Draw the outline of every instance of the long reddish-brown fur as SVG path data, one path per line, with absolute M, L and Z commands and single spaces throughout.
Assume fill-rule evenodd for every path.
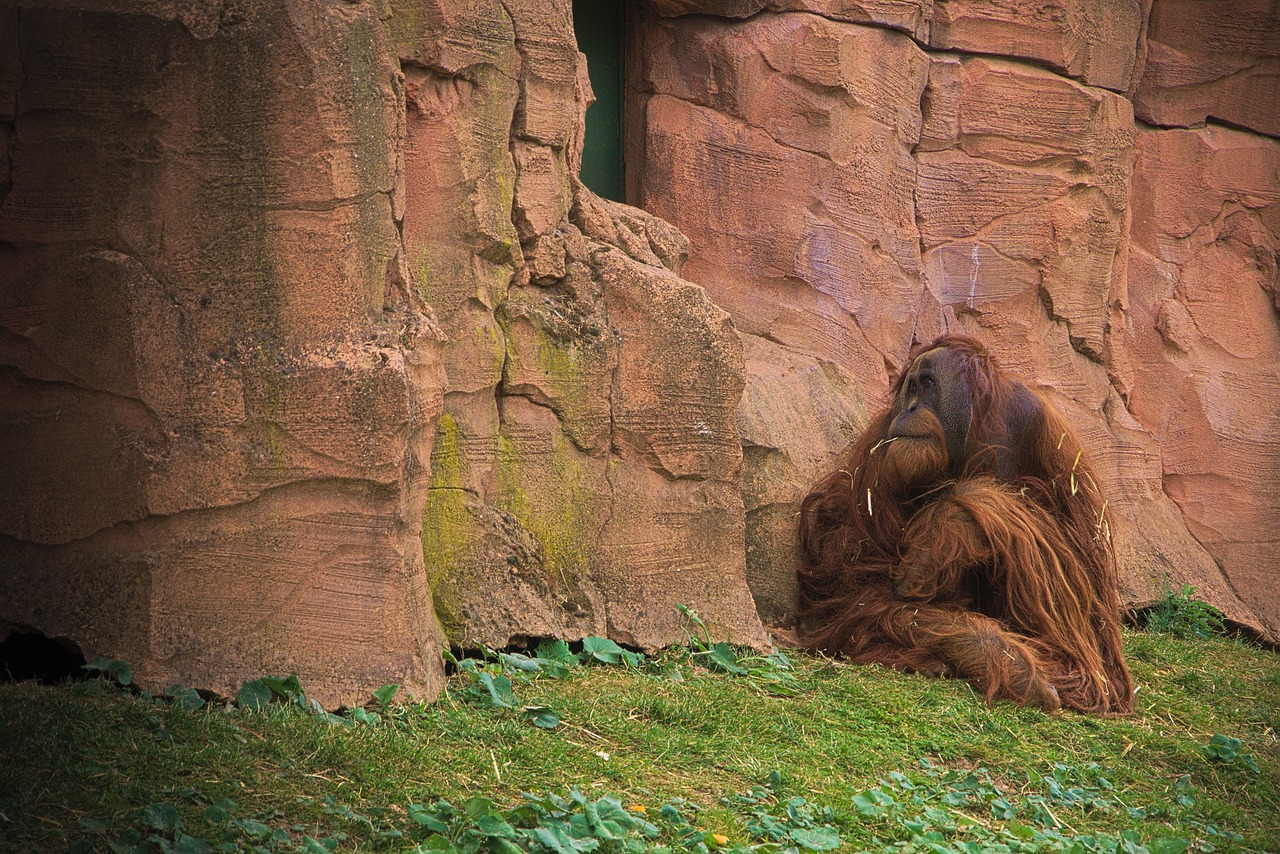
M 937 675 L 952 674 L 972 681 L 990 701 L 998 697 L 1055 711 L 1061 705 L 1092 714 L 1126 714 L 1133 710 L 1134 692 L 1122 657 L 1118 585 L 1105 504 L 1075 436 L 1062 417 L 1033 392 L 1005 376 L 979 342 L 956 336 L 939 339 L 915 355 L 945 346 L 958 354 L 971 412 L 961 460 L 949 460 L 942 423 L 926 417 L 932 441 L 895 442 L 888 431 L 896 413 L 892 405 L 875 418 L 835 470 L 820 481 L 802 501 L 799 535 L 804 561 L 799 576 L 799 614 L 806 645 L 858 661 Z M 893 389 L 897 400 L 907 375 L 905 370 Z

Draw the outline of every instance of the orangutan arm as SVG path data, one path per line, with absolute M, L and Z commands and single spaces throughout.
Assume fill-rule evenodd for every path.
M 989 701 L 1004 699 L 1054 712 L 1063 705 L 1058 692 L 1049 680 L 1043 660 L 1034 643 L 1008 629 L 995 619 L 957 607 L 922 604 L 898 603 L 884 614 L 879 624 L 886 640 L 892 639 L 902 654 L 940 661 L 953 673 L 971 682 Z M 861 655 L 858 659 L 868 662 L 874 660 L 890 666 L 902 666 L 903 662 L 895 660 L 894 646 L 884 645 L 878 650 L 879 656 Z
M 890 572 L 895 594 L 902 599 L 917 601 L 954 600 L 963 596 L 966 577 L 975 569 L 990 563 L 992 552 L 983 532 L 959 494 L 969 491 L 968 483 L 961 483 L 949 495 L 940 498 L 920 509 L 909 521 L 903 537 L 902 559 Z

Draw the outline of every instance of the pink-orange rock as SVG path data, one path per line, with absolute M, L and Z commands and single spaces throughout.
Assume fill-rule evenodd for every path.
M 980 337 L 1012 372 L 1049 395 L 1075 423 L 1105 484 L 1128 602 L 1151 603 L 1165 585 L 1189 582 L 1236 620 L 1271 634 L 1265 608 L 1232 592 L 1233 577 L 1218 570 L 1223 551 L 1187 526 L 1187 500 L 1167 482 L 1163 429 L 1127 410 L 1143 354 L 1131 349 L 1128 336 L 1149 327 L 1189 348 L 1198 334 L 1192 310 L 1176 302 L 1151 321 L 1128 308 L 1129 236 L 1151 226 L 1129 208 L 1134 128 L 1131 107 L 1120 95 L 1027 64 L 983 57 L 933 54 L 923 94 L 914 45 L 894 47 L 893 34 L 835 23 L 828 18 L 762 12 L 745 21 L 692 18 L 645 19 L 641 41 L 646 57 L 635 88 L 647 96 L 634 113 L 645 131 L 631 137 L 637 199 L 689 235 L 692 249 L 684 270 L 731 313 L 744 341 L 748 379 L 738 417 L 744 445 L 749 579 L 765 620 L 785 624 L 790 609 L 795 500 L 877 407 L 908 342 L 952 330 Z M 983 32 L 996 49 L 1049 62 L 1083 79 L 1121 90 L 1129 83 L 1137 31 L 1136 2 L 1105 33 L 1091 22 L 1100 6 L 935 5 L 933 42 L 991 51 L 965 39 Z M 1264 219 L 1275 177 L 1266 164 L 1238 157 L 1219 169 L 1244 205 Z M 1178 212 L 1196 222 L 1219 208 L 1217 198 L 1183 198 Z M 1015 31 L 1041 33 L 1014 49 L 999 42 Z M 1230 248 L 1236 259 L 1267 258 L 1264 248 Z
M 739 414 L 746 459 L 749 572 L 760 611 L 770 620 L 784 621 L 791 609 L 794 504 L 826 461 L 845 444 L 865 412 L 859 387 L 875 395 L 886 386 L 885 363 L 903 359 L 922 297 L 912 195 L 915 176 L 910 151 L 920 132 L 919 100 L 928 67 L 923 53 L 902 33 L 835 22 L 811 14 L 778 14 L 733 24 L 704 18 L 651 19 L 645 34 L 644 88 L 655 92 L 644 104 L 645 135 L 633 162 L 643 162 L 640 203 L 687 233 L 693 248 L 683 271 L 729 311 L 746 344 L 747 384 Z M 795 404 L 788 382 L 810 392 L 811 401 Z
M 403 210 L 398 148 L 402 118 L 396 65 L 373 9 L 296 3 L 252 10 L 234 18 L 203 17 L 188 3 L 118 12 L 25 6 L 0 36 L 1 69 L 21 69 L 1 90 L 10 91 L 12 186 L 0 201 L 0 376 L 6 389 L 0 427 L 6 470 L 0 524 L 0 627 L 25 627 L 67 638 L 87 653 L 126 658 L 143 685 L 187 684 L 231 694 L 245 678 L 292 672 L 325 705 L 358 702 L 387 681 L 428 697 L 441 687 L 440 643 L 418 545 L 432 433 L 442 390 L 437 333 L 426 305 L 409 289 L 398 222 Z
M 1007 300 L 1025 307 L 1024 295 L 1044 299 L 1053 316 L 1066 323 L 1076 347 L 1097 357 L 1102 353 L 1116 258 L 1122 245 L 1133 120 L 1127 100 L 1104 90 L 1082 86 L 1054 74 L 1018 64 L 980 58 L 934 60 L 929 79 L 916 197 L 926 281 L 938 301 L 959 311 L 994 312 Z
M 670 16 L 704 14 L 733 19 L 750 17 L 767 8 L 775 12 L 797 11 L 811 12 L 833 21 L 879 25 L 901 30 L 927 42 L 929 20 L 934 0 L 656 0 L 650 5 L 659 15 Z
M 1133 78 L 1145 12 L 1150 0 L 963 0 L 934 0 L 928 39 L 932 48 L 968 51 L 1038 61 L 1089 84 L 1119 91 L 1127 91 Z
M 408 124 L 406 241 L 421 281 L 451 339 L 446 356 L 450 385 L 435 442 L 432 483 L 424 520 L 423 549 L 438 612 L 450 638 L 459 644 L 501 646 L 526 637 L 604 635 L 648 649 L 682 638 L 678 604 L 694 606 L 718 634 L 756 645 L 765 642 L 746 582 L 741 497 L 741 446 L 734 415 L 742 389 L 741 345 L 722 311 L 700 289 L 675 275 L 688 245 L 676 230 L 641 211 L 600 201 L 574 180 L 589 88 L 573 47 L 568 4 L 511 3 L 509 29 L 479 16 L 462 30 L 478 32 L 496 58 L 458 73 L 411 68 L 407 75 Z M 424 42 L 413 49 L 426 57 L 443 52 Z
M 1130 326 L 1122 340 L 1130 355 L 1129 410 L 1159 439 L 1164 489 L 1178 505 L 1190 530 L 1219 563 L 1229 595 L 1205 596 L 1235 620 L 1260 628 L 1270 637 L 1280 636 L 1280 604 L 1275 595 L 1275 572 L 1280 543 L 1280 496 L 1275 475 L 1280 466 L 1280 325 L 1276 301 L 1276 253 L 1280 243 L 1280 143 L 1229 129 L 1213 127 L 1191 131 L 1147 131 L 1139 135 L 1134 176 L 1134 225 L 1129 268 Z M 1189 578 L 1183 567 L 1173 567 L 1172 580 L 1205 586 L 1202 578 Z
M 931 18 L 936 0 L 771 0 L 768 7 L 775 11 L 803 11 L 817 14 L 834 21 L 884 26 L 900 30 L 915 37 L 919 42 L 927 42 Z
M 1276 141 L 1221 127 L 1137 134 L 1126 91 L 1145 121 L 1176 125 L 1218 120 L 1276 135 L 1276 13 L 1264 4 L 1156 0 L 1142 41 L 1146 0 L 690 0 L 657 0 L 630 17 L 626 187 L 647 212 L 597 199 L 577 181 L 589 89 L 568 0 L 391 0 L 376 4 L 232 4 L 177 0 L 23 0 L 0 7 L 0 436 L 8 478 L 0 482 L 0 633 L 28 627 L 131 662 L 144 685 L 180 682 L 230 693 L 241 678 L 294 671 L 325 704 L 354 702 L 387 681 L 428 696 L 440 687 L 439 647 L 599 634 L 648 648 L 682 638 L 676 604 L 694 605 L 718 635 L 762 645 L 762 622 L 787 623 L 794 593 L 794 510 L 800 494 L 878 407 L 910 344 L 951 330 L 981 337 L 1011 371 L 1050 396 L 1079 428 L 1109 495 L 1128 602 L 1144 603 L 1184 581 L 1238 622 L 1280 639 L 1280 604 L 1274 591 L 1280 344 L 1277 340 L 1280 156 Z
M 1137 117 L 1153 124 L 1167 126 L 1193 126 L 1214 119 L 1280 137 L 1280 11 L 1270 0 L 1222 0 L 1210 3 L 1193 0 L 1157 0 L 1152 7 L 1146 39 L 1147 50 L 1133 97 Z

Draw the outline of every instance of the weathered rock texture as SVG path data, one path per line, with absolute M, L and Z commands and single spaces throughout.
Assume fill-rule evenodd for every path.
M 1212 119 L 1274 136 L 1280 135 L 1280 16 L 1271 0 L 1223 0 L 1209 4 L 1200 0 L 1156 0 L 1151 11 L 1145 47 L 1145 62 L 1133 96 L 1137 117 L 1160 126 L 1190 126 Z
M 1277 592 L 1280 563 L 1280 336 L 1277 261 L 1280 248 L 1280 141 L 1211 125 L 1197 129 L 1142 132 L 1137 141 L 1132 197 L 1133 213 L 1129 257 L 1128 318 L 1116 344 L 1126 361 L 1115 366 L 1133 416 L 1159 439 L 1165 492 L 1175 501 L 1191 533 L 1225 571 L 1225 582 L 1276 639 L 1280 616 Z
M 89 3 L 93 11 L 4 6 L 0 28 L 8 179 L 0 194 L 0 438 L 6 460 L 0 495 L 0 622 L 70 639 L 84 651 L 130 660 L 143 685 L 186 684 L 228 693 L 256 674 L 297 672 L 316 697 L 329 705 L 363 699 L 369 686 L 394 681 L 427 696 L 440 686 L 439 642 L 419 544 L 426 470 L 442 392 L 439 339 L 426 304 L 409 288 L 400 230 L 405 201 L 398 141 L 404 136 L 401 84 L 378 18 L 369 7 L 256 4 L 241 10 Z
M 0 5 L 0 380 L 5 388 L 0 423 L 7 475 L 0 489 L 0 632 L 29 628 L 132 663 L 142 685 L 184 683 L 227 693 L 260 674 L 297 672 L 309 692 L 328 705 L 364 700 L 369 689 L 393 681 L 428 697 L 441 685 L 441 643 L 504 645 L 516 637 L 604 635 L 649 648 L 682 638 L 677 603 L 694 606 L 717 633 L 748 644 L 766 641 L 745 578 L 740 443 L 735 415 L 743 384 L 742 346 L 725 313 L 678 273 L 688 244 L 674 228 L 640 211 L 598 200 L 576 182 L 587 88 L 566 2 L 197 4 L 180 2 L 30 3 Z
M 1241 6 L 1229 24 L 1205 3 L 1020 3 L 944 0 L 928 3 L 667 2 L 655 3 L 634 34 L 629 188 L 643 206 L 679 227 L 691 239 L 686 274 L 729 311 L 745 342 L 747 378 L 739 419 L 744 445 L 749 578 L 765 620 L 785 621 L 790 608 L 795 501 L 883 398 L 911 343 L 951 330 L 984 339 L 1008 367 L 1049 393 L 1078 425 L 1106 481 L 1128 597 L 1135 605 L 1153 600 L 1164 584 L 1190 583 L 1233 619 L 1280 639 L 1276 431 L 1280 429 L 1275 200 L 1280 188 L 1275 139 L 1216 127 L 1182 131 L 1139 130 L 1133 114 L 1163 124 L 1202 122 L 1208 116 L 1273 134 L 1274 44 L 1276 10 Z
M 1232 618 L 1280 641 L 1280 304 L 1276 270 L 1280 185 L 1276 4 L 1246 0 L 653 0 L 631 13 L 627 140 L 629 198 L 648 211 L 599 200 L 577 181 L 589 87 L 567 0 L 204 3 L 193 0 L 0 0 L 0 574 L 0 633 L 31 628 L 131 662 L 144 685 L 176 681 L 229 693 L 242 678 L 293 671 L 327 705 L 356 701 L 387 681 L 429 696 L 441 685 L 440 647 L 600 634 L 648 648 L 681 638 L 676 604 L 694 605 L 718 634 L 757 645 L 792 613 L 795 502 L 878 406 L 913 342 L 958 330 L 984 339 L 1011 369 L 1050 394 L 1076 421 L 1106 482 L 1130 602 L 1151 601 L 1165 584 L 1191 583 Z
M 445 631 L 456 644 L 500 646 L 525 637 L 605 635 L 645 648 L 681 638 L 678 604 L 693 605 L 715 630 L 750 644 L 765 641 L 745 578 L 741 484 L 742 450 L 734 416 L 743 386 L 742 347 L 724 311 L 678 274 L 688 243 L 671 226 L 640 211 L 597 199 L 578 183 L 583 113 L 591 93 L 574 44 L 570 4 L 508 3 L 427 28 L 405 54 L 408 101 L 406 243 L 423 289 L 451 341 L 447 354 L 448 392 L 437 430 L 423 540 L 427 571 Z

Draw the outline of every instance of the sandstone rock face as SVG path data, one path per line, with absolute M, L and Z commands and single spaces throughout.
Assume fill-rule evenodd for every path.
M 1129 87 L 1135 70 L 1137 46 L 1149 0 L 964 0 L 935 0 L 928 43 L 935 48 L 975 52 L 1036 61 L 1091 85 L 1122 91 Z
M 32 2 L 5 13 L 1 211 L 6 455 L 15 461 L 5 489 L 1 629 L 31 628 L 133 663 L 142 684 L 186 683 L 229 693 L 251 676 L 296 671 L 311 694 L 329 706 L 362 700 L 369 689 L 393 680 L 426 697 L 439 689 L 441 642 L 502 646 L 517 638 L 603 634 L 650 649 L 683 637 L 676 604 L 693 605 L 718 634 L 756 645 L 766 642 L 746 583 L 737 405 L 743 388 L 742 347 L 724 312 L 678 273 L 688 245 L 675 229 L 643 212 L 595 199 L 576 179 L 589 84 L 572 33 L 570 4 L 393 2 L 389 7 L 279 3 L 247 12 L 198 4 L 117 3 L 85 13 Z
M 187 684 L 231 694 L 246 677 L 297 672 L 310 692 L 327 705 L 364 701 L 370 688 L 393 681 L 427 697 L 441 686 L 440 641 L 418 546 L 427 467 L 442 393 L 439 340 L 429 308 L 409 289 L 399 228 L 404 200 L 397 140 L 403 135 L 398 72 L 372 9 L 284 3 L 207 20 L 193 9 L 65 10 L 23 5 L 0 31 L 9 180 L 0 199 L 0 380 L 5 388 L 0 423 L 6 470 L 0 514 L 0 622 L 67 638 L 89 653 L 126 658 L 144 685 Z
M 1133 96 L 1137 117 L 1160 126 L 1191 126 L 1213 119 L 1273 136 L 1280 135 L 1280 20 L 1274 4 L 1263 0 L 1227 0 L 1210 4 L 1195 0 L 1156 0 L 1152 8 L 1147 32 L 1145 61 Z
M 764 618 L 777 621 L 791 610 L 790 558 L 795 503 L 828 460 L 851 439 L 866 416 L 865 392 L 886 387 L 885 358 L 902 360 L 925 294 L 919 284 L 919 242 L 911 199 L 916 167 L 910 153 L 920 134 L 919 100 L 929 72 L 926 55 L 903 33 L 836 22 L 811 14 L 778 14 L 738 24 L 709 18 L 652 19 L 644 31 L 646 63 L 643 152 L 642 206 L 681 227 L 696 246 L 684 271 L 730 312 L 746 346 L 748 383 L 738 417 L 746 455 L 747 546 L 757 603 Z
M 884 397 L 890 377 L 902 368 L 908 344 L 954 330 L 985 340 L 1011 371 L 1047 393 L 1076 422 L 1105 481 L 1128 599 L 1151 602 L 1163 586 L 1189 583 L 1232 618 L 1276 639 L 1278 599 L 1258 579 L 1275 576 L 1273 462 L 1276 308 L 1271 207 L 1278 185 L 1269 139 L 1216 129 L 1197 150 L 1160 132 L 1138 133 L 1126 92 L 1158 71 L 1161 20 L 1183 7 L 1151 11 L 1151 50 L 1142 43 L 1147 4 L 938 2 L 916 5 L 922 19 L 889 23 L 849 4 L 782 5 L 661 2 L 635 38 L 643 59 L 632 79 L 644 131 L 631 133 L 632 190 L 642 205 L 681 228 L 692 244 L 685 272 L 729 311 L 745 342 L 748 377 L 739 416 L 744 444 L 749 576 L 763 617 L 781 624 L 788 615 L 796 500 Z M 1233 364 L 1214 352 L 1218 336 L 1252 342 Z M 1177 265 L 1151 278 L 1147 254 Z M 1154 154 L 1174 148 L 1182 157 L 1157 169 Z M 1245 45 L 1237 52 L 1266 62 L 1269 49 Z M 1268 84 L 1264 79 L 1241 84 L 1256 99 Z M 1157 280 L 1163 287 L 1155 310 L 1144 308 Z M 1149 198 L 1168 199 L 1157 223 Z M 1276 15 L 1257 13 L 1261 30 L 1274 25 Z M 1222 189 L 1192 195 L 1198 180 Z M 1237 455 L 1224 467 L 1224 443 Z
M 746 582 L 741 494 L 742 449 L 734 415 L 743 387 L 742 347 L 725 314 L 702 290 L 677 276 L 688 245 L 676 230 L 643 212 L 597 199 L 576 181 L 588 84 L 573 43 L 570 4 L 505 4 L 511 16 L 474 13 L 451 21 L 452 30 L 427 28 L 402 52 L 416 63 L 406 71 L 408 110 L 406 243 L 424 290 L 449 338 L 445 412 L 438 425 L 423 540 L 428 575 L 447 636 L 457 644 L 499 646 L 530 637 L 604 635 L 650 649 L 682 638 L 677 604 L 693 605 L 716 631 L 747 643 L 765 642 Z
M 1032 60 L 1093 85 L 1125 92 L 1132 84 L 1139 57 L 1138 48 L 1151 0 L 938 0 L 655 0 L 649 5 L 659 16 L 710 15 L 731 19 L 749 18 L 765 10 L 773 12 L 810 12 L 834 22 L 858 23 L 899 30 L 915 38 L 919 44 L 941 50 L 954 50 Z M 1259 18 L 1262 10 L 1255 7 L 1253 19 Z M 1203 5 L 1187 0 L 1187 6 Z
M 1133 194 L 1134 216 L 1129 268 L 1129 323 L 1122 340 L 1133 371 L 1127 377 L 1129 409 L 1141 424 L 1161 438 L 1163 483 L 1193 534 L 1222 567 L 1226 583 L 1274 636 L 1280 624 L 1280 604 L 1275 591 L 1280 538 L 1280 492 L 1275 481 L 1280 468 L 1280 325 L 1277 321 L 1277 250 L 1280 246 L 1280 142 L 1211 125 L 1194 131 L 1144 131 L 1137 140 Z M 1178 580 L 1198 583 L 1177 573 Z
M 1052 319 L 1060 322 L 1078 351 L 1097 359 L 1102 353 L 1116 258 L 1122 242 L 1122 216 L 1126 208 L 1133 127 L 1131 107 L 1122 97 L 1023 65 L 989 59 L 943 57 L 932 61 L 927 92 L 924 129 L 917 153 L 919 176 L 915 195 L 926 283 L 939 304 L 982 315 L 997 304 L 1015 304 L 1008 316 L 1027 318 L 1035 301 L 1043 301 Z
M 1278 12 L 1254 0 L 652 0 L 628 14 L 627 206 L 598 199 L 577 180 L 590 88 L 567 0 L 385 0 L 379 3 L 11 0 L 0 6 L 0 387 L 0 634 L 29 628 L 132 663 L 143 685 L 182 683 L 230 694 L 244 678 L 293 671 L 326 706 L 360 701 L 387 681 L 428 697 L 441 687 L 440 648 L 600 634 L 647 649 L 681 639 L 677 604 L 694 606 L 718 636 L 758 645 L 793 616 L 796 502 L 884 400 L 912 345 L 952 330 L 982 338 L 1010 370 L 1050 395 L 1077 425 L 1105 482 L 1128 601 L 1140 605 L 1185 582 L 1238 622 L 1280 641 L 1278 461 L 1280 434 Z

